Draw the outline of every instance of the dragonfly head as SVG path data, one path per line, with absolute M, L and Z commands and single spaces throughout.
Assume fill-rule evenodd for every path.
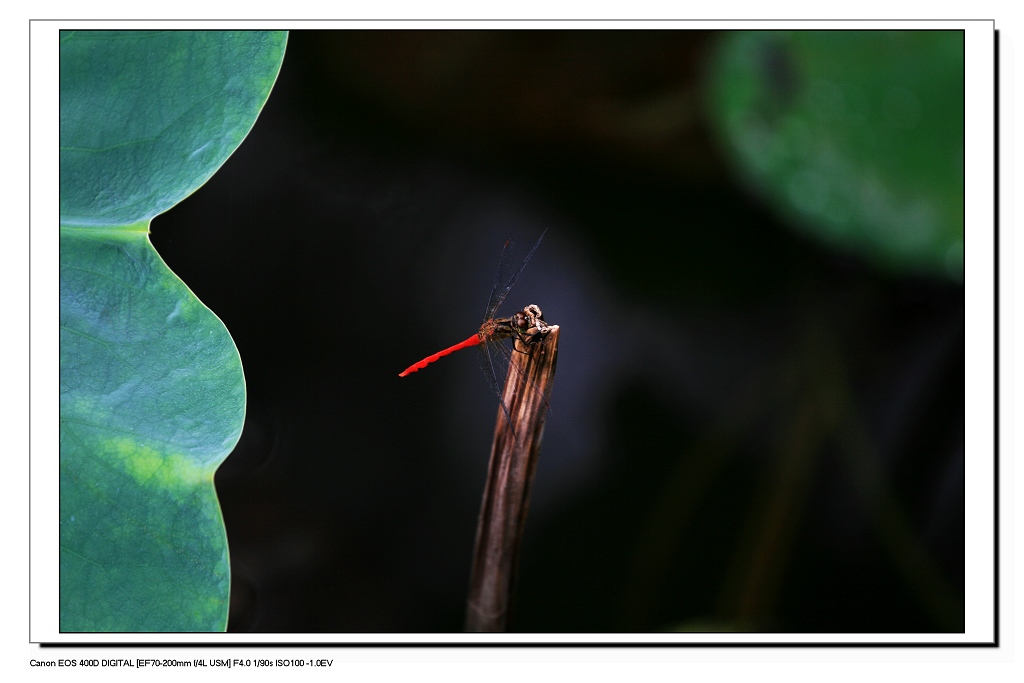
M 543 315 L 541 309 L 535 304 L 530 304 L 512 316 L 511 323 L 515 331 L 519 335 L 527 335 L 531 337 L 536 335 L 545 333 L 549 327 L 543 319 Z M 530 330 L 535 331 L 530 334 Z

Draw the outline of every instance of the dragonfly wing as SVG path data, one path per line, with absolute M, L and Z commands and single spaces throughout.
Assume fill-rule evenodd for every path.
M 507 407 L 504 402 L 502 388 L 507 373 L 508 361 L 508 349 L 499 342 L 491 342 L 480 345 L 480 365 L 486 381 L 496 396 L 509 424 L 512 424 Z
M 506 284 L 513 274 L 513 262 L 515 242 L 510 238 L 505 242 L 499 262 L 495 278 L 484 315 L 484 321 L 493 318 L 497 309 L 501 304 L 510 289 Z
M 540 244 L 547 231 L 546 229 L 540 236 L 517 270 L 513 271 L 514 241 L 510 239 L 506 241 L 500 261 L 494 285 L 485 311 L 484 320 L 492 319 L 508 293 L 523 271 Z

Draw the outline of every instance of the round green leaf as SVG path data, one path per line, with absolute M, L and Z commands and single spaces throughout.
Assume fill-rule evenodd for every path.
M 285 40 L 284 34 L 213 32 L 61 34 L 60 415 L 60 627 L 62 631 L 178 631 L 223 630 L 226 626 L 230 578 L 226 535 L 213 483 L 214 472 L 240 437 L 245 411 L 244 379 L 238 352 L 225 327 L 164 264 L 148 239 L 149 219 L 200 186 L 235 148 L 252 125 L 280 68 Z M 189 99 L 194 83 L 207 84 L 204 97 Z
M 60 33 L 60 214 L 62 225 L 100 226 L 133 224 L 165 211 L 201 186 L 239 145 L 252 126 L 273 85 L 283 57 L 286 36 L 283 32 L 161 31 L 70 31 Z
M 60 423 L 61 629 L 67 631 L 187 631 L 225 628 L 229 576 L 226 537 L 213 485 L 214 471 L 239 438 L 244 414 L 244 386 L 238 353 L 224 326 L 158 258 L 142 225 L 139 231 L 91 231 L 84 240 L 76 229 L 61 230 L 61 418 Z
M 754 187 L 796 225 L 829 244 L 860 252 L 884 267 L 941 274 L 962 279 L 964 218 L 964 39 L 961 31 L 844 31 L 752 32 L 733 33 L 722 44 L 712 74 L 710 97 L 712 117 L 741 170 Z

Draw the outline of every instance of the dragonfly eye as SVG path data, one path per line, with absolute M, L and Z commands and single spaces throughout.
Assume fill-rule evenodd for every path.
M 530 319 L 524 312 L 520 311 L 513 315 L 513 325 L 517 330 L 524 331 L 528 329 L 530 325 Z

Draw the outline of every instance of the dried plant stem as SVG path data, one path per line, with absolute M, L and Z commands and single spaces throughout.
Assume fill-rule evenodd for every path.
M 511 425 L 499 407 L 495 433 L 479 519 L 466 615 L 466 630 L 470 632 L 501 632 L 506 630 L 511 592 L 514 582 L 519 547 L 528 506 L 528 499 L 539 453 L 556 364 L 559 327 L 551 326 L 545 336 L 528 344 L 517 340 L 504 389 L 503 399 L 508 409 Z M 532 384 L 533 389 L 525 390 L 526 383 Z

